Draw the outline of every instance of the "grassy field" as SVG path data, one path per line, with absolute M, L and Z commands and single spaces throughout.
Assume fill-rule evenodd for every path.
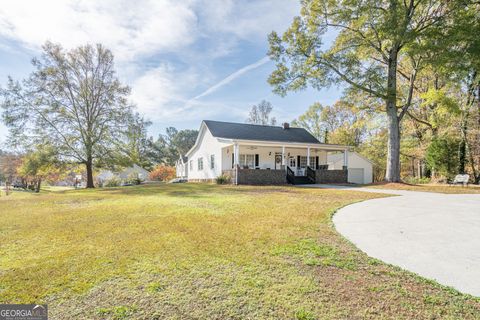
M 369 258 L 340 236 L 331 225 L 331 216 L 335 210 L 350 203 L 380 196 L 361 192 L 281 187 L 239 187 L 198 184 L 179 184 L 175 185 L 154 185 L 97 190 L 46 191 L 40 194 L 17 192 L 10 197 L 0 197 L 0 303 L 48 303 L 51 319 L 352 319 L 478 319 L 480 312 L 480 300 L 440 286 L 404 271 Z
M 379 184 L 364 185 L 364 187 L 372 188 L 385 189 L 407 190 L 409 191 L 432 192 L 438 193 L 453 194 L 480 194 L 480 185 L 472 185 L 466 186 L 456 185 L 454 186 L 434 184 L 415 184 L 417 185 L 402 183 L 381 183 Z

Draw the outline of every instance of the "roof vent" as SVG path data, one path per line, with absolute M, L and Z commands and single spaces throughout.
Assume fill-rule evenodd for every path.
M 285 122 L 284 124 L 283 122 L 283 129 L 285 130 L 290 128 L 290 127 L 289 123 Z

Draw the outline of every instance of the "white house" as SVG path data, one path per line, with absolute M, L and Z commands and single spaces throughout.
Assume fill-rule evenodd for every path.
M 176 177 L 179 178 L 183 178 L 187 179 L 188 177 L 188 158 L 185 156 L 181 156 L 176 162 Z
M 111 170 L 103 170 L 99 172 L 100 173 L 96 175 L 96 178 L 100 181 L 105 181 L 110 179 L 114 177 L 116 177 L 121 180 L 125 180 L 129 178 L 133 175 L 136 175 L 140 180 L 144 181 L 149 179 L 149 172 L 136 164 L 135 163 L 132 167 L 128 167 L 124 168 L 120 171 L 116 172 L 112 172 Z
M 348 182 L 358 184 L 367 184 L 372 183 L 373 179 L 373 163 L 369 160 L 361 155 L 355 152 L 350 151 L 348 154 Z M 329 154 L 327 157 L 327 162 L 329 166 L 334 169 L 338 169 L 342 168 L 343 164 L 343 155 L 339 153 L 334 154 Z
M 194 146 L 185 155 L 188 159 L 188 165 L 186 169 L 181 168 L 183 159 L 177 162 L 177 171 L 186 173 L 186 178 L 190 181 L 210 181 L 223 174 L 230 176 L 234 184 L 277 184 L 290 183 L 294 184 L 315 183 L 347 183 L 349 146 L 327 144 L 321 143 L 307 131 L 302 128 L 293 128 L 286 124 L 282 126 L 272 126 L 225 122 L 205 120 L 201 124 L 198 137 Z M 341 168 L 335 168 L 328 165 L 328 153 L 340 153 L 343 157 Z

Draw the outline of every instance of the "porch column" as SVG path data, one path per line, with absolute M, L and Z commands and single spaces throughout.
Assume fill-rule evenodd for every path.
M 235 185 L 238 185 L 238 173 L 239 155 L 239 147 L 238 143 L 235 143 L 234 146 L 234 161 L 235 179 Z
M 348 150 L 344 150 L 344 162 L 343 169 L 346 170 L 347 170 L 348 166 Z
M 307 147 L 307 167 L 310 167 L 310 147 Z
M 285 146 L 282 146 L 282 165 L 285 170 L 286 170 L 286 166 L 285 151 Z
M 239 147 L 238 143 L 235 143 L 234 146 L 234 160 L 233 164 L 234 162 L 234 167 L 236 167 L 239 163 Z

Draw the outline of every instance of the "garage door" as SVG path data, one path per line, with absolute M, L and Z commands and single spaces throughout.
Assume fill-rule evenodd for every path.
M 348 182 L 353 183 L 359 184 L 363 184 L 364 182 L 364 168 L 348 168 Z

